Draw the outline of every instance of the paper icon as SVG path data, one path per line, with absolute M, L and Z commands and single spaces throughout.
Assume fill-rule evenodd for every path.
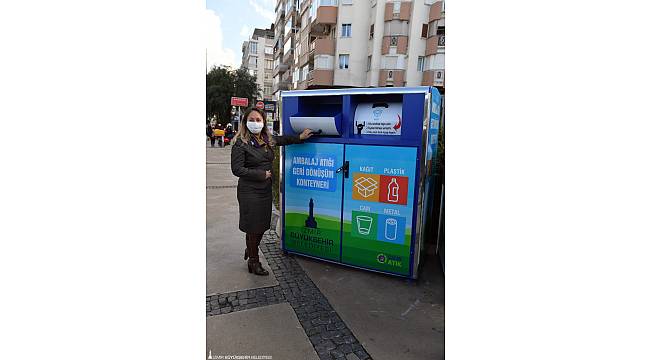
M 368 177 L 359 177 L 354 180 L 354 185 L 359 195 L 365 198 L 372 196 L 375 192 L 378 187 L 378 183 L 375 179 Z

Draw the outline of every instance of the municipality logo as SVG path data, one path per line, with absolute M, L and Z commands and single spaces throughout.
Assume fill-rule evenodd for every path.
M 382 253 L 381 253 L 377 255 L 377 258 L 376 258 L 379 263 L 384 264 L 386 260 L 386 256 Z

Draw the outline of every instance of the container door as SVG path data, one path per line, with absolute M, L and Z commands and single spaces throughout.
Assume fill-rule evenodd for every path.
M 342 255 L 342 263 L 408 276 L 410 275 L 412 227 L 417 156 L 417 149 L 413 147 L 346 145 L 345 152 L 345 160 L 349 162 L 349 177 L 345 179 L 344 196 Z
M 283 210 L 284 214 L 284 250 L 336 261 L 340 261 L 340 241 L 343 176 L 343 172 L 336 173 L 343 163 L 343 144 L 311 143 L 285 146 L 285 166 L 284 171 L 285 177 Z

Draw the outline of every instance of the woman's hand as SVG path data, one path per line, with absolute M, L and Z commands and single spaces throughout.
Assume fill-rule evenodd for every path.
M 299 135 L 300 139 L 300 140 L 304 140 L 310 138 L 313 134 L 312 135 L 312 130 L 307 128 L 308 129 L 304 129 L 302 133 Z
M 268 179 L 272 177 L 272 175 L 271 171 L 267 170 L 265 175 L 265 179 Z

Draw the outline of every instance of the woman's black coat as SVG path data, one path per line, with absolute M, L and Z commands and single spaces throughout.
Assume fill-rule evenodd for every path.
M 239 138 L 232 147 L 231 156 L 231 169 L 233 174 L 239 178 L 237 189 L 237 196 L 239 204 L 239 229 L 245 233 L 261 234 L 270 228 L 272 200 L 272 178 L 266 179 L 266 170 L 271 171 L 274 157 L 274 152 L 272 148 L 267 146 L 257 147 L 250 142 L 245 143 Z M 298 136 L 274 136 L 275 144 L 280 146 L 302 142 Z

